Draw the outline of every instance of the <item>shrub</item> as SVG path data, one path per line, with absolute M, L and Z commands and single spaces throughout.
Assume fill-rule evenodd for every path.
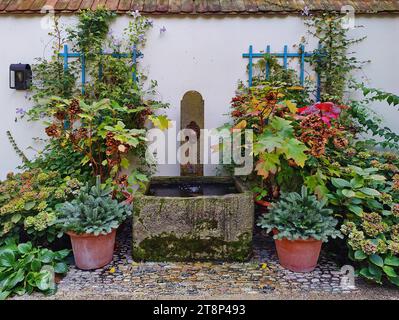
M 33 241 L 45 240 L 51 243 L 55 238 L 58 232 L 54 224 L 56 217 L 55 206 L 59 203 L 69 199 L 75 194 L 80 187 L 79 181 L 68 177 L 62 179 L 58 173 L 53 171 L 46 172 L 41 169 L 32 169 L 19 174 L 8 174 L 7 180 L 0 182 L 0 242 L 4 241 L 6 237 L 18 235 L 20 230 L 25 230 Z
M 81 191 L 78 197 L 70 202 L 67 202 L 59 206 L 59 218 L 57 222 L 64 231 L 71 231 L 80 234 L 87 233 L 96 235 L 103 234 L 107 234 L 118 227 L 127 217 L 131 215 L 132 211 L 129 205 L 121 203 L 111 197 L 112 189 L 101 185 L 100 177 L 97 177 L 96 185 L 91 187 L 87 184 Z
M 269 212 L 262 217 L 259 221 L 258 226 L 267 229 L 267 233 L 277 228 L 278 232 L 274 237 L 276 239 L 286 238 L 290 240 L 306 239 L 313 238 L 327 243 L 329 237 L 335 238 L 342 237 L 341 233 L 335 228 L 338 221 L 332 217 L 332 210 L 325 208 L 326 202 L 317 200 L 316 196 L 310 195 L 305 187 L 302 187 L 301 194 L 295 192 L 291 193 L 282 193 L 279 201 L 273 204 Z

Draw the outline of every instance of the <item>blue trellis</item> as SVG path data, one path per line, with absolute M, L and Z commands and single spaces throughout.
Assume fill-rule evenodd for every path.
M 272 53 L 270 45 L 267 45 L 265 52 L 261 52 L 257 53 L 253 51 L 253 46 L 250 44 L 248 53 L 244 53 L 241 57 L 249 59 L 248 70 L 248 84 L 250 88 L 253 83 L 253 60 L 256 58 L 263 58 L 267 54 L 273 57 L 279 58 L 283 58 L 283 67 L 288 70 L 288 58 L 299 58 L 300 68 L 300 73 L 299 77 L 300 79 L 300 83 L 303 87 L 305 80 L 305 58 L 313 55 L 313 53 L 305 51 L 305 47 L 301 43 L 299 52 L 292 53 L 288 52 L 288 47 L 286 44 L 282 53 Z M 317 101 L 320 101 L 320 96 L 321 92 L 320 87 L 320 78 L 317 74 L 317 88 L 316 97 Z M 267 80 L 270 76 L 270 67 L 268 62 L 266 62 L 265 72 Z
M 68 70 L 68 62 L 69 58 L 79 58 L 81 61 L 81 77 L 82 93 L 84 94 L 85 90 L 86 76 L 86 66 L 85 55 L 81 53 L 77 52 L 69 52 L 68 45 L 64 45 L 64 51 L 58 54 L 63 57 L 64 61 L 64 70 Z M 143 54 L 137 50 L 136 46 L 133 46 L 131 53 L 108 53 L 100 52 L 100 54 L 105 55 L 110 55 L 117 58 L 127 58 L 131 57 L 133 65 L 132 80 L 137 83 L 137 75 L 136 71 L 137 65 L 137 59 Z M 99 75 L 101 78 L 102 72 L 102 67 L 100 64 L 99 69 Z

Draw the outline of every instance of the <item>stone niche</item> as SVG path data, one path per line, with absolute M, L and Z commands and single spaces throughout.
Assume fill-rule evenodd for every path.
M 204 129 L 204 101 L 200 93 L 196 91 L 187 91 L 184 95 L 181 101 L 181 111 L 180 115 L 181 119 L 180 128 L 183 129 L 191 129 L 196 134 L 197 142 L 197 147 L 196 151 L 197 153 L 195 161 L 197 163 L 192 163 L 182 164 L 180 167 L 180 176 L 203 176 L 203 165 L 201 159 L 201 149 L 200 149 L 202 137 L 199 130 Z
M 252 249 L 252 238 L 254 218 L 253 194 L 237 179 L 228 177 L 154 177 L 148 185 L 146 194 L 137 196 L 134 202 L 133 231 L 133 258 L 137 261 L 177 261 L 210 260 L 245 261 L 250 257 Z

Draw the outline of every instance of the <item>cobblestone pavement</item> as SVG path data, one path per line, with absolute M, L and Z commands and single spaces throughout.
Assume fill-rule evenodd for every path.
M 267 295 L 317 293 L 353 293 L 356 289 L 341 288 L 341 276 L 339 267 L 322 253 L 319 266 L 312 273 L 294 273 L 284 269 L 279 265 L 275 251 L 273 240 L 262 232 L 257 231 L 254 240 L 254 255 L 248 263 L 200 263 L 196 262 L 188 263 L 137 263 L 132 260 L 130 251 L 131 241 L 131 227 L 127 225 L 119 232 L 113 263 L 101 269 L 90 271 L 82 271 L 72 266 L 66 277 L 62 279 L 58 286 L 58 293 L 51 298 L 59 299 L 88 298 L 110 299 L 119 297 L 139 299 L 147 299 L 183 297 L 191 299 L 202 297 L 215 297 L 232 298 L 242 297 L 249 298 L 261 295 Z

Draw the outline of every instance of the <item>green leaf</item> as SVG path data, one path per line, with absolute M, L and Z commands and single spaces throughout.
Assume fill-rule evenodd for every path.
M 0 291 L 0 300 L 4 300 L 10 295 L 11 291 Z
M 25 203 L 24 208 L 27 212 L 28 211 L 32 209 L 33 209 L 36 204 L 36 202 L 35 201 L 32 201 Z
M 38 278 L 37 278 L 35 283 L 39 290 L 45 291 L 51 288 L 53 276 L 49 271 L 41 271 L 39 274 Z
M 385 266 L 384 265 L 383 270 L 389 277 L 397 277 L 397 275 L 393 267 L 389 266 Z
M 55 256 L 55 253 L 49 250 L 45 249 L 43 249 L 41 253 L 38 258 L 39 258 L 40 261 L 44 263 L 48 263 L 52 262 Z
M 368 269 L 371 276 L 372 276 L 373 280 L 379 283 L 381 282 L 382 272 L 381 268 L 377 267 L 376 265 L 370 264 L 369 265 Z
M 370 272 L 368 268 L 362 268 L 359 273 L 361 275 L 368 279 L 374 279 L 373 275 Z
M 14 214 L 13 216 L 12 214 L 11 221 L 15 224 L 17 223 L 21 220 L 22 216 L 21 214 Z
M 349 189 L 343 189 L 342 192 L 343 195 L 348 198 L 352 198 L 356 196 L 356 193 L 353 191 Z
M 36 259 L 34 259 L 31 263 L 31 270 L 34 272 L 39 272 L 41 270 L 42 264 L 40 260 Z
M 370 175 L 369 179 L 372 181 L 384 181 L 387 179 L 384 176 L 380 175 Z
M 356 250 L 354 254 L 354 258 L 357 260 L 363 260 L 367 258 L 367 256 L 364 252 L 360 250 Z
M 386 257 L 384 263 L 385 264 L 387 265 L 399 267 L 399 258 L 394 256 L 390 256 L 392 257 Z
M 26 254 L 30 251 L 32 250 L 32 244 L 29 242 L 25 243 L 22 243 L 18 245 L 18 251 L 22 254 Z
M 369 259 L 372 263 L 382 268 L 384 266 L 384 262 L 382 258 L 378 255 L 376 254 L 374 254 L 370 256 Z
M 262 159 L 258 162 L 255 168 L 257 172 L 257 174 L 266 178 L 267 178 L 270 172 L 274 174 L 277 170 L 278 166 L 280 163 L 279 156 L 276 154 L 272 153 L 262 154 Z
M 304 167 L 305 163 L 308 158 L 308 157 L 305 153 L 308 149 L 302 142 L 294 138 L 292 138 L 285 144 L 286 150 L 286 155 L 287 159 L 293 159 L 300 167 Z
M 352 212 L 356 214 L 357 216 L 362 217 L 363 215 L 363 210 L 360 206 L 352 205 L 348 205 L 348 209 Z
M 121 167 L 125 169 L 129 169 L 128 168 L 130 164 L 128 159 L 126 158 L 122 158 L 121 161 Z
M 331 181 L 333 185 L 337 188 L 343 188 L 347 187 L 350 188 L 351 186 L 349 182 L 343 179 L 339 178 L 332 178 Z
M 270 123 L 270 126 L 278 132 L 278 134 L 288 138 L 293 136 L 293 128 L 291 124 L 291 121 L 284 119 L 280 117 L 274 116 Z
M 54 269 L 55 273 L 63 274 L 67 272 L 68 271 L 68 267 L 66 263 L 64 263 L 60 262 L 60 263 L 55 264 Z
M 65 258 L 70 254 L 70 250 L 66 249 L 62 250 L 55 252 L 55 254 L 59 260 L 63 260 Z
M 10 250 L 6 249 L 0 252 L 0 267 L 10 267 L 14 265 L 15 263 L 15 256 L 13 252 Z
M 379 196 L 381 195 L 380 192 L 374 189 L 369 188 L 365 187 L 360 189 L 359 190 L 359 191 L 369 196 Z
M 399 277 L 388 277 L 391 283 L 392 283 L 397 286 L 399 286 Z
M 356 178 L 351 179 L 350 183 L 351 187 L 356 189 L 359 188 L 363 187 L 364 185 L 364 179 L 362 177 L 358 176 L 354 177 Z

